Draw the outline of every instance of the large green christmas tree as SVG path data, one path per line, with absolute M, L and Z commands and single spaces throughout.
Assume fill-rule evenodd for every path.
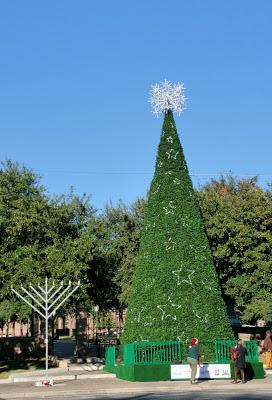
M 164 110 L 164 119 L 160 143 L 158 150 L 155 173 L 148 196 L 148 202 L 145 214 L 145 225 L 138 256 L 122 339 L 122 343 L 146 340 L 175 340 L 179 337 L 183 340 L 193 337 L 197 337 L 202 341 L 227 338 L 233 338 L 233 333 L 227 316 L 226 307 L 222 297 L 218 279 L 196 196 L 192 184 L 176 128 L 171 107 Z

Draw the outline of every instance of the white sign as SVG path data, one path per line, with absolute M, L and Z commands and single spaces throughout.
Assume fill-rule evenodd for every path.
M 197 366 L 197 370 L 196 379 L 227 379 L 231 377 L 231 373 L 230 364 L 216 364 L 207 363 L 203 364 L 200 364 L 200 366 Z M 191 377 L 191 368 L 189 364 L 178 364 L 174 365 L 171 365 L 171 380 L 190 379 Z

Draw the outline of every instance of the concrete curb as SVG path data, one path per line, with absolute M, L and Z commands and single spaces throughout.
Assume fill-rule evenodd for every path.
M 68 371 L 67 368 L 54 368 L 49 370 L 49 377 L 56 381 L 63 380 L 91 379 L 98 378 L 115 378 L 115 374 L 109 373 L 108 372 L 92 368 L 92 366 L 86 366 L 84 367 L 76 366 Z M 35 382 L 40 381 L 45 379 L 45 370 L 37 370 L 35 371 L 25 372 L 12 374 L 6 379 L 0 379 L 0 384 L 15 383 L 31 382 Z
M 8 379 L 0 379 L 0 384 L 3 383 L 1 384 L 6 384 L 11 383 L 11 382 L 10 378 L 6 378 Z
M 86 374 L 82 373 L 80 374 L 76 374 L 58 375 L 54 376 L 49 374 L 49 379 L 53 379 L 53 381 L 66 381 L 70 380 L 91 379 L 102 379 L 115 378 L 115 374 L 98 374 L 92 373 Z M 37 382 L 45 380 L 45 374 L 37 376 L 21 377 L 15 377 L 11 376 L 9 381 L 7 382 L 10 383 L 22 383 Z

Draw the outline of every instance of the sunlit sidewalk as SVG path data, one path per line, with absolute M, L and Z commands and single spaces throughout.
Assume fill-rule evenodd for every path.
M 85 395 L 92 394 L 92 395 L 115 394 L 144 393 L 173 392 L 202 391 L 214 391 L 246 393 L 252 390 L 256 390 L 260 392 L 265 391 L 272 391 L 272 375 L 268 375 L 265 379 L 248 381 L 246 384 L 240 384 L 232 385 L 229 380 L 219 380 L 201 381 L 195 385 L 191 385 L 189 381 L 172 381 L 150 382 L 132 382 L 120 380 L 112 376 L 114 375 L 101 372 L 89 372 L 89 378 L 81 378 L 79 374 L 77 379 L 73 379 L 68 375 L 56 375 L 56 379 L 53 386 L 45 387 L 35 386 L 35 382 L 17 383 L 2 383 L 0 386 L 0 399 L 20 399 L 25 397 L 32 398 L 40 398 L 45 395 L 48 397 L 52 396 Z

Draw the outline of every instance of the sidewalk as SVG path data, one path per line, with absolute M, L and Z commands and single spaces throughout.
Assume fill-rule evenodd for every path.
M 66 368 L 55 368 L 49 369 L 48 375 L 51 380 L 52 378 L 54 382 L 63 381 L 63 380 L 67 381 L 71 380 L 74 381 L 80 379 L 94 379 L 112 378 L 116 375 L 105 372 L 90 365 L 77 365 L 79 366 L 74 366 L 68 369 Z M 2 385 L 12 383 L 40 382 L 45 380 L 45 370 L 37 370 L 35 371 L 13 374 L 7 379 L 0 379 L 0 392 L 1 394 Z
M 244 385 L 240 383 L 236 385 L 231 384 L 229 380 L 220 380 L 202 381 L 195 385 L 191 385 L 189 381 L 131 382 L 120 380 L 107 373 L 100 371 L 94 371 L 87 374 L 89 378 L 84 377 L 82 380 L 78 375 L 77 380 L 71 380 L 68 375 L 64 376 L 57 375 L 58 379 L 52 387 L 36 387 L 33 382 L 21 383 L 4 383 L 0 385 L 0 400 L 30 398 L 37 399 L 61 396 L 67 396 L 67 400 L 71 395 L 97 395 L 143 393 L 170 392 L 207 391 L 224 391 L 239 393 L 248 393 L 255 390 L 259 392 L 266 391 L 272 391 L 272 375 L 268 375 L 264 380 L 253 380 Z

